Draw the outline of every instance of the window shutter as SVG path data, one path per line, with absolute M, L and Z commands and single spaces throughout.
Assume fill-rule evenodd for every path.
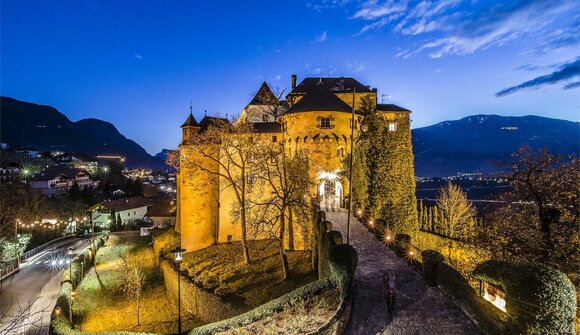
M 321 128 L 321 117 L 317 117 L 317 128 Z
M 335 126 L 335 119 L 334 117 L 330 117 L 330 128 L 334 128 Z

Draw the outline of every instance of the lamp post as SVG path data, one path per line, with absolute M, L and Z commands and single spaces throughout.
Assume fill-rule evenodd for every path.
M 74 248 L 71 247 L 67 248 L 68 261 L 69 267 L 69 279 L 71 283 L 72 286 L 74 286 L 72 278 L 72 263 L 71 259 L 72 257 L 73 249 Z
M 178 289 L 178 294 L 177 292 L 178 300 L 178 335 L 182 335 L 181 328 L 181 313 L 180 284 L 180 264 L 182 260 L 183 256 L 183 252 L 187 251 L 185 250 L 187 249 L 182 249 L 180 246 L 170 251 L 174 254 L 175 258 L 175 261 L 177 264 Z

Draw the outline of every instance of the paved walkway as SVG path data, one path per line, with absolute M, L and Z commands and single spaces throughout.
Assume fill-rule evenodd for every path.
M 351 243 L 358 252 L 358 265 L 355 276 L 355 290 L 353 310 L 349 324 L 345 334 L 362 335 L 407 335 L 414 334 L 418 335 L 443 334 L 447 335 L 474 334 L 481 334 L 477 328 L 464 314 L 459 308 L 455 305 L 437 288 L 426 286 L 421 276 L 372 235 L 359 221 L 352 217 L 351 224 Z M 397 293 L 393 316 L 387 314 L 385 289 L 382 280 L 382 276 L 386 271 L 397 274 Z M 340 209 L 336 212 L 327 212 L 327 219 L 334 224 L 334 230 L 341 231 L 346 242 L 346 210 Z

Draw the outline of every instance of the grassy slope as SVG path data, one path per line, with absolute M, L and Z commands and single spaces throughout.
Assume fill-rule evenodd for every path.
M 310 251 L 287 251 L 291 276 L 290 280 L 284 283 L 280 259 L 276 242 L 272 240 L 258 240 L 256 241 L 248 241 L 249 245 L 252 264 L 248 265 L 244 263 L 243 258 L 241 242 L 235 242 L 211 246 L 205 249 L 185 254 L 182 268 L 191 280 L 200 286 L 231 301 L 236 301 L 254 307 L 269 301 L 317 279 L 315 275 L 310 268 Z
M 162 276 L 159 269 L 155 267 L 155 261 L 152 248 L 147 245 L 148 241 L 146 238 L 135 237 L 125 240 L 112 235 L 108 242 L 98 251 L 96 273 L 93 269 L 85 278 L 77 289 L 77 295 L 73 308 L 77 314 L 79 309 L 82 314 L 82 330 L 90 332 L 117 330 L 125 330 L 164 333 L 176 332 L 175 319 L 176 311 L 167 298 Z M 136 302 L 126 297 L 122 291 L 123 273 L 123 263 L 117 254 L 126 247 L 130 253 L 130 259 L 140 261 L 146 275 L 144 292 L 141 301 L 140 317 L 141 325 L 137 327 L 136 310 Z M 187 329 L 194 326 L 194 322 L 190 319 L 186 322 Z

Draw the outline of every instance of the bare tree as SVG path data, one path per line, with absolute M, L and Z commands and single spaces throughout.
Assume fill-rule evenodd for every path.
M 308 216 L 307 209 L 309 205 L 308 198 L 308 191 L 310 183 L 308 160 L 305 154 L 298 152 L 291 157 L 285 157 L 282 146 L 273 146 L 266 143 L 258 149 L 255 159 L 256 163 L 256 178 L 263 186 L 264 194 L 252 202 L 253 206 L 260 208 L 257 212 L 262 214 L 253 222 L 258 226 L 270 232 L 272 237 L 277 238 L 284 277 L 284 280 L 290 276 L 284 244 L 287 227 L 287 221 L 294 211 L 304 218 Z M 289 235 L 289 245 L 293 245 L 293 236 Z
M 437 204 L 443 215 L 442 220 L 442 225 L 446 235 L 452 238 L 466 238 L 472 231 L 473 233 L 475 219 L 477 212 L 473 204 L 467 199 L 467 195 L 460 187 L 449 182 L 447 185 L 440 188 Z
M 212 123 L 205 129 L 193 136 L 191 149 L 200 159 L 192 158 L 181 155 L 181 162 L 187 162 L 192 168 L 193 173 L 206 173 L 221 178 L 220 184 L 222 188 L 220 191 L 232 189 L 235 199 L 234 205 L 231 209 L 234 219 L 240 221 L 242 234 L 241 238 L 243 249 L 243 255 L 246 263 L 251 263 L 247 241 L 247 223 L 249 194 L 250 189 L 248 181 L 252 181 L 252 173 L 253 156 L 260 141 L 260 134 L 254 133 L 252 124 L 242 120 L 236 120 L 214 119 Z M 214 164 L 208 166 L 208 161 Z M 213 166 L 219 167 L 215 170 Z
M 124 289 L 126 295 L 133 299 L 136 299 L 137 306 L 136 304 L 137 325 L 140 325 L 140 302 L 145 281 L 146 277 L 140 262 L 131 262 L 128 268 L 126 275 L 127 278 L 125 282 L 126 282 Z

